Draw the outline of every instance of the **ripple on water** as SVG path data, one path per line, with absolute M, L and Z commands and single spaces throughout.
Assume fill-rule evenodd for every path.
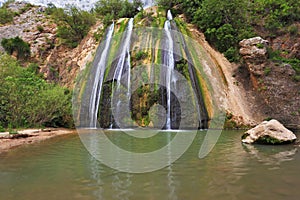
M 199 150 L 206 133 L 199 133 L 190 148 L 185 152 L 183 156 L 170 166 L 155 172 L 143 174 L 131 174 L 118 172 L 103 165 L 92 157 L 85 149 L 77 135 L 59 137 L 38 143 L 14 149 L 4 154 L 0 154 L 0 193 L 3 199 L 133 199 L 196 199 L 200 197 L 204 199 L 238 199 L 271 198 L 298 199 L 300 192 L 296 186 L 300 184 L 300 173 L 298 173 L 300 165 L 300 155 L 297 147 L 290 145 L 278 147 L 255 145 L 247 147 L 240 142 L 241 132 L 231 131 L 224 131 L 212 151 L 203 159 L 197 158 Z M 110 137 L 119 137 L 118 132 L 113 132 Z M 131 148 L 146 148 L 140 145 L 132 145 Z M 152 143 L 144 143 L 143 145 L 155 145 Z

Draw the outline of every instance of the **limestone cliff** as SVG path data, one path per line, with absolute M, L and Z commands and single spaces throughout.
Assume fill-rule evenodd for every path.
M 40 6 L 35 6 L 20 2 L 16 2 L 9 4 L 9 9 L 19 14 L 14 17 L 13 23 L 6 24 L 0 27 L 0 41 L 4 38 L 12 38 L 18 36 L 30 44 L 31 55 L 28 61 L 21 63 L 25 66 L 31 63 L 36 63 L 39 65 L 40 71 L 49 82 L 54 82 L 67 87 L 72 88 L 78 72 L 85 67 L 87 63 L 91 62 L 98 43 L 93 36 L 95 32 L 104 27 L 102 25 L 99 21 L 95 26 L 93 26 L 89 33 L 76 48 L 70 48 L 61 44 L 57 36 L 57 24 L 45 12 L 45 8 Z M 0 45 L 0 51 L 4 50 Z
M 244 85 L 249 85 L 254 90 L 255 94 L 262 100 L 255 104 L 261 104 L 261 109 L 257 110 L 257 112 L 261 112 L 267 118 L 275 118 L 279 120 L 287 126 L 293 128 L 299 128 L 300 114 L 300 93 L 299 95 L 300 82 L 295 79 L 297 72 L 291 65 L 281 60 L 276 61 L 271 59 L 267 50 L 275 47 L 278 41 L 283 40 L 279 37 L 270 42 L 259 37 L 247 39 L 240 42 L 241 47 L 240 52 L 244 61 L 244 67 L 248 68 L 246 73 L 249 73 L 249 78 L 245 77 L 243 81 Z M 284 45 L 286 49 L 290 47 L 289 52 L 286 56 L 295 57 L 299 49 L 297 42 L 293 44 L 290 43 L 289 47 Z

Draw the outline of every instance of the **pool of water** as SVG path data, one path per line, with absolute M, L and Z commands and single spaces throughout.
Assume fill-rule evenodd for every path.
M 82 143 L 78 135 L 61 136 L 50 140 L 17 148 L 5 153 L 0 154 L 0 199 L 23 199 L 46 200 L 61 199 L 65 200 L 72 199 L 101 199 L 151 199 L 156 200 L 175 199 L 211 199 L 215 200 L 222 199 L 300 199 L 300 158 L 299 147 L 293 145 L 277 146 L 264 146 L 260 145 L 248 146 L 241 144 L 240 139 L 242 132 L 238 131 L 224 131 L 212 151 L 203 159 L 198 158 L 199 149 L 204 138 L 206 132 L 199 132 L 189 149 L 184 153 L 182 157 L 171 165 L 160 170 L 148 173 L 132 174 L 117 171 L 102 164 L 91 156 Z M 121 141 L 120 144 L 132 151 L 142 151 L 164 145 L 164 142 L 158 144 L 151 142 L 128 145 L 120 140 L 122 133 L 115 131 L 108 136 L 116 142 Z M 164 135 L 160 132 L 159 141 L 163 141 Z

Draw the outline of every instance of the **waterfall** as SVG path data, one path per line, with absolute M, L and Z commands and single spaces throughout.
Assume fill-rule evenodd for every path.
M 142 0 L 143 3 L 143 7 L 146 8 L 153 6 L 155 2 L 155 0 Z
M 123 44 L 118 60 L 116 68 L 113 76 L 113 80 L 117 82 L 116 87 L 115 89 L 113 86 L 113 90 L 120 91 L 121 81 L 122 75 L 126 73 L 127 77 L 127 97 L 129 100 L 131 95 L 130 92 L 130 83 L 131 79 L 130 75 L 131 71 L 130 56 L 131 34 L 132 36 L 133 25 L 134 19 L 130 18 L 127 26 L 125 34 L 126 34 L 122 44 Z M 118 108 L 121 102 L 120 103 L 120 99 L 116 106 L 117 106 L 117 110 Z M 111 123 L 110 128 L 113 128 L 113 123 L 111 120 Z
M 166 80 L 167 94 L 167 116 L 166 129 L 171 129 L 171 90 L 172 74 L 172 70 L 174 70 L 175 63 L 173 51 L 174 49 L 174 42 L 172 38 L 171 31 L 171 24 L 170 22 L 173 18 L 170 10 L 168 10 L 167 16 L 167 20 L 164 25 L 164 29 L 167 37 L 166 40 L 166 44 L 165 48 L 167 52 L 167 54 L 164 58 L 164 62 L 163 64 L 167 66 Z
M 115 72 L 113 78 L 116 82 L 117 80 L 117 89 L 118 89 L 121 83 L 121 78 L 124 71 L 128 70 L 128 78 L 127 85 L 129 89 L 130 79 L 130 66 L 131 68 L 130 61 L 130 43 L 133 26 L 133 18 L 129 18 L 131 19 L 129 20 L 126 32 L 125 31 L 126 35 L 124 42 L 122 51 L 119 56 L 119 58 Z M 125 66 L 125 70 L 124 68 Z
M 95 77 L 93 85 L 91 92 L 89 109 L 90 128 L 96 128 L 97 120 L 97 115 L 99 107 L 99 101 L 101 96 L 101 92 L 104 75 L 104 74 L 106 67 L 106 63 L 110 47 L 110 45 L 112 38 L 114 30 L 114 22 L 109 28 L 106 35 L 106 39 L 104 48 L 101 54 L 96 56 L 100 56 L 100 59 L 97 65 L 96 70 Z
M 167 19 L 169 20 L 173 20 L 173 18 L 172 14 L 170 10 L 168 10 L 167 13 Z

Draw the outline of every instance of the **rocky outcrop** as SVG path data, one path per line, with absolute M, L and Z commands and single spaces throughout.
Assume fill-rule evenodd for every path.
M 255 143 L 262 144 L 273 144 L 271 145 L 278 144 L 285 144 L 294 142 L 297 138 L 292 132 L 284 127 L 281 123 L 274 119 L 270 121 L 265 121 L 263 122 L 259 125 L 254 128 L 247 131 L 242 137 L 242 142 L 244 143 L 251 144 Z
M 93 54 L 96 50 L 98 43 L 93 36 L 95 32 L 103 28 L 102 24 L 98 22 L 76 48 L 69 48 L 61 43 L 59 38 L 57 38 L 57 24 L 45 12 L 45 7 L 35 6 L 21 2 L 10 3 L 8 8 L 13 11 L 19 13 L 14 19 L 13 23 L 8 24 L 0 27 L 0 41 L 4 38 L 11 38 L 19 36 L 21 38 L 26 42 L 30 44 L 31 56 L 27 62 L 21 63 L 25 66 L 29 63 L 36 63 L 39 65 L 40 71 L 44 76 L 47 81 L 54 82 L 72 89 L 77 75 L 79 71 L 84 69 L 87 64 L 93 60 Z M 0 44 L 0 52 L 5 50 L 3 49 Z
M 255 110 L 255 112 L 259 112 L 267 118 L 275 118 L 279 120 L 287 127 L 296 129 L 299 128 L 300 112 L 300 97 L 299 92 L 300 82 L 295 80 L 297 73 L 291 64 L 284 63 L 283 60 L 270 59 L 266 48 L 268 48 L 276 54 L 280 53 L 280 56 L 284 58 L 295 58 L 299 50 L 298 40 L 287 36 L 283 37 L 280 36 L 276 38 L 270 39 L 270 43 L 260 37 L 246 39 L 240 42 L 240 53 L 243 59 L 244 63 L 242 70 L 244 74 L 240 80 L 242 83 L 244 88 L 255 91 L 255 95 L 259 101 L 255 102 L 256 105 L 260 105 L 260 108 Z
M 267 48 L 269 41 L 265 40 L 260 37 L 253 37 L 255 38 L 246 39 L 242 40 L 239 44 L 241 48 L 240 49 L 240 53 L 242 56 L 248 68 L 249 72 L 255 75 L 259 76 L 264 74 L 265 62 L 266 64 L 267 58 Z
M 20 13 L 16 17 L 15 15 L 13 23 L 5 26 L 0 27 L 0 42 L 4 38 L 11 38 L 19 36 L 25 41 L 30 44 L 31 54 L 32 58 L 41 59 L 47 52 L 50 49 L 54 47 L 56 36 L 56 31 L 57 27 L 55 23 L 54 23 L 45 16 L 44 12 L 44 8 L 30 5 L 23 2 L 10 3 L 9 7 L 12 11 Z M 1 46 L 0 45 L 0 50 L 3 50 Z
M 64 86 L 71 88 L 74 86 L 74 81 L 79 71 L 85 69 L 86 65 L 93 60 L 93 54 L 95 53 L 98 43 L 93 36 L 96 31 L 100 28 L 103 28 L 101 23 L 96 23 L 91 29 L 91 30 L 88 34 L 80 43 L 76 48 L 69 48 L 63 45 L 58 45 L 51 49 L 45 58 L 41 66 L 41 71 L 45 76 L 47 80 L 54 81 L 59 83 Z

